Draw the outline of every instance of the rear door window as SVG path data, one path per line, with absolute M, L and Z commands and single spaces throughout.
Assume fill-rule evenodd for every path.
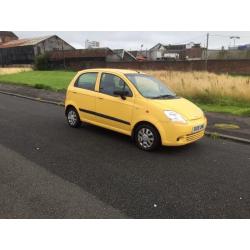
M 88 73 L 85 73 L 80 76 L 76 82 L 75 87 L 78 87 L 83 89 L 90 90 L 94 91 L 95 89 L 95 87 L 97 76 L 98 73 L 92 72 Z

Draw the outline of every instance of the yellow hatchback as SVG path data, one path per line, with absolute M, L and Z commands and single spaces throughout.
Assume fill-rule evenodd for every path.
M 80 126 L 81 122 L 85 122 L 118 132 L 132 137 L 138 147 L 143 150 L 150 151 L 161 145 L 172 146 L 184 145 L 195 141 L 203 137 L 207 121 L 201 109 L 186 99 L 178 96 L 163 83 L 151 76 L 137 71 L 117 69 L 91 69 L 78 72 L 69 85 L 67 91 L 65 103 L 65 112 L 69 126 L 76 128 Z

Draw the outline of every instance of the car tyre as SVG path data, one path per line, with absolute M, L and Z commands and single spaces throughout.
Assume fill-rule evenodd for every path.
M 80 127 L 81 123 L 81 121 L 78 113 L 76 109 L 72 107 L 68 108 L 66 113 L 67 121 L 70 127 L 76 128 Z
M 158 148 L 161 144 L 161 139 L 159 133 L 155 127 L 149 124 L 142 124 L 137 127 L 134 134 L 134 139 L 136 144 L 139 149 L 146 151 L 152 151 Z

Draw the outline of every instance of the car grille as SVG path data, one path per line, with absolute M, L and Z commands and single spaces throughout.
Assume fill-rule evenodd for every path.
M 186 140 L 189 142 L 195 141 L 203 137 L 204 133 L 204 130 L 196 133 L 195 133 L 187 135 L 186 136 Z

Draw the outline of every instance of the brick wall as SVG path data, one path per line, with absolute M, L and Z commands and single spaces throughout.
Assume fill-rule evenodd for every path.
M 185 61 L 149 61 L 141 62 L 137 61 L 131 62 L 116 62 L 94 61 L 83 61 L 71 60 L 67 59 L 66 63 L 66 67 L 76 70 L 91 68 L 103 67 L 110 68 L 120 68 L 142 70 L 163 70 L 186 71 L 201 71 L 205 70 L 205 60 Z M 223 73 L 246 74 L 250 74 L 250 60 L 208 60 L 208 71 L 218 73 Z M 52 68 L 60 68 L 63 66 L 63 62 L 57 61 L 55 62 L 51 62 Z
M 166 70 L 189 71 L 201 71 L 205 70 L 205 62 L 203 59 L 198 61 L 184 61 L 162 62 L 133 62 L 127 63 L 123 62 L 115 63 L 107 63 L 106 66 L 113 68 L 126 68 L 142 70 L 144 69 L 149 70 Z M 225 73 L 246 74 L 250 74 L 250 60 L 209 60 L 207 67 L 208 71 L 218 73 Z

